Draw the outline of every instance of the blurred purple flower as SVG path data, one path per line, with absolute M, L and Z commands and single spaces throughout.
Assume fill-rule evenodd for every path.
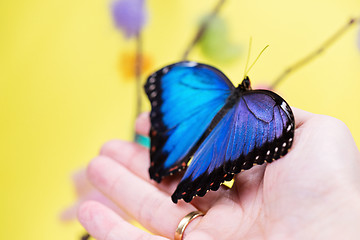
M 112 5 L 112 12 L 114 20 L 116 27 L 123 31 L 126 38 L 130 38 L 134 37 L 139 34 L 142 29 L 146 23 L 148 16 L 145 6 L 145 0 L 116 0 Z

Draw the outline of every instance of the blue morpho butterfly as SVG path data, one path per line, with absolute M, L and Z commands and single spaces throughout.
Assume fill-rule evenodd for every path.
M 251 90 L 249 77 L 245 77 L 241 84 L 236 88 L 222 72 L 211 66 L 194 62 L 185 61 L 169 65 L 152 74 L 148 79 L 144 87 L 152 106 L 150 115 L 151 123 L 150 137 L 151 141 L 150 153 L 151 165 L 149 169 L 150 178 L 160 183 L 163 177 L 188 168 L 172 196 L 172 200 L 175 204 L 180 198 L 189 203 L 196 196 L 204 196 L 209 189 L 216 191 L 225 180 L 231 180 L 233 176 L 243 170 L 249 169 L 254 165 L 272 161 L 279 158 L 287 153 L 292 144 L 295 127 L 293 113 L 285 100 L 275 93 L 267 90 Z M 187 163 L 193 158 L 187 168 Z

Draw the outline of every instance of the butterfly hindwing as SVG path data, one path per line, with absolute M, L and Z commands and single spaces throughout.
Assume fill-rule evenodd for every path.
M 234 88 L 232 84 L 223 73 L 216 69 L 207 65 L 191 62 L 181 62 L 164 67 L 150 76 L 145 85 L 145 90 L 150 100 L 152 108 L 150 115 L 151 123 L 151 128 L 150 132 L 151 144 L 150 151 L 151 165 L 149 170 L 151 178 L 159 182 L 164 177 L 185 168 L 188 161 L 198 146 L 198 141 L 208 127 L 214 117 L 224 105 L 228 97 Z
M 278 159 L 288 151 L 292 144 L 294 133 L 294 118 L 291 110 L 287 103 L 281 97 L 274 93 L 266 90 L 245 91 L 237 100 L 201 144 L 195 153 L 193 159 L 183 177 L 176 190 L 172 196 L 172 200 L 176 203 L 179 199 L 183 199 L 187 202 L 191 201 L 194 196 L 202 196 L 209 190 L 217 190 L 222 182 L 231 179 L 233 175 L 243 170 L 249 169 L 255 164 L 260 164 Z

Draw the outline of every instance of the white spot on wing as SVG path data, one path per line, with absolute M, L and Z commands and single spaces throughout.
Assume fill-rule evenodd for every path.
M 198 63 L 197 62 L 189 61 L 191 62 L 186 62 L 185 65 L 189 67 L 194 67 L 198 65 Z
M 280 106 L 282 109 L 286 114 L 289 119 L 291 119 L 291 115 L 288 109 L 287 110 L 287 105 L 285 101 L 283 101 Z
M 285 147 L 286 147 L 287 143 L 285 141 L 282 146 Z
M 289 125 L 287 128 L 287 132 L 289 132 L 292 126 L 293 125 Z
M 149 80 L 150 83 L 154 83 L 155 81 L 155 79 L 153 75 Z
M 162 73 L 165 74 L 170 70 L 168 69 L 170 68 L 166 67 L 162 69 Z
M 150 96 L 152 98 L 156 97 L 157 95 L 157 91 L 156 93 L 155 91 L 151 93 Z

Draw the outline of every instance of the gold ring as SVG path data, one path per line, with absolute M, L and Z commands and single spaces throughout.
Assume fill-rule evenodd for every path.
M 203 213 L 199 211 L 193 211 L 186 215 L 180 222 L 175 232 L 175 235 L 174 240 L 182 240 L 183 236 L 183 234 L 186 228 L 191 221 L 200 216 L 204 216 L 204 213 Z

